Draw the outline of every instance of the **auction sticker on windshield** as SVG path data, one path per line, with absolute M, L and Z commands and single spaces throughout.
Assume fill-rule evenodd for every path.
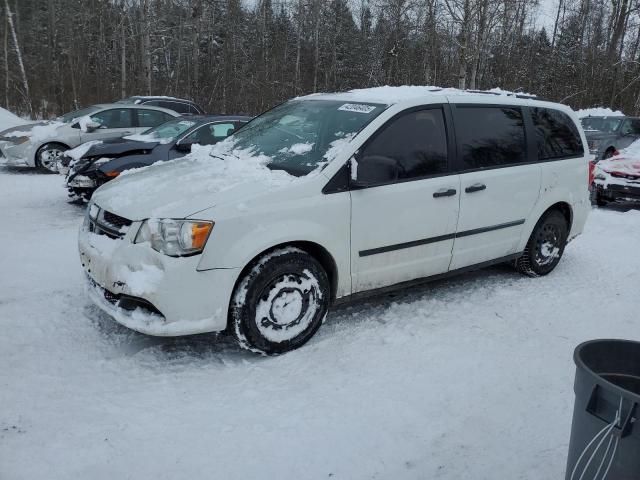
M 376 106 L 363 104 L 344 104 L 337 109 L 343 111 L 362 113 L 367 114 L 375 110 Z

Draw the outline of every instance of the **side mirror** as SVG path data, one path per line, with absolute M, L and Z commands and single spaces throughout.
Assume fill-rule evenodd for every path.
M 102 126 L 101 124 L 92 120 L 85 123 L 84 124 L 84 129 L 89 133 L 94 131 L 98 129 Z
M 180 143 L 176 143 L 175 148 L 178 151 L 186 153 L 190 153 L 191 151 L 192 143 L 182 143 L 178 142 Z
M 357 160 L 352 159 L 350 163 L 351 173 L 351 179 L 350 186 L 356 188 L 365 188 L 378 185 L 390 183 L 397 180 L 400 172 L 400 168 L 397 160 L 385 156 L 373 155 L 371 156 L 365 156 Z

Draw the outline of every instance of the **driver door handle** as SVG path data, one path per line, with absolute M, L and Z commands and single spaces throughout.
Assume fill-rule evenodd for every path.
M 465 192 L 467 193 L 471 193 L 484 190 L 486 189 L 486 184 L 477 183 L 465 188 Z
M 454 189 L 449 189 L 443 188 L 433 193 L 433 198 L 447 197 L 456 195 L 457 191 Z

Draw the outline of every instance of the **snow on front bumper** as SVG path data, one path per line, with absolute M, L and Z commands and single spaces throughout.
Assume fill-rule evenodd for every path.
M 230 296 L 238 273 L 237 269 L 220 269 L 197 271 L 199 256 L 175 258 L 158 253 L 145 244 L 132 244 L 140 223 L 134 223 L 123 239 L 115 239 L 89 232 L 84 226 L 79 232 L 79 249 L 81 262 L 89 279 L 88 292 L 91 299 L 97 306 L 125 326 L 142 333 L 158 336 L 175 336 L 225 330 Z

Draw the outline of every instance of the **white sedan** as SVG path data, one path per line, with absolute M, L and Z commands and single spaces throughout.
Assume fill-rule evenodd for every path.
M 89 141 L 98 141 L 140 133 L 180 115 L 169 109 L 139 105 L 111 104 L 99 104 L 68 113 L 54 121 L 38 123 L 16 127 L 0 132 L 0 153 L 8 165 L 24 165 L 38 168 L 44 171 L 54 173 L 58 171 L 58 163 L 63 152 Z

